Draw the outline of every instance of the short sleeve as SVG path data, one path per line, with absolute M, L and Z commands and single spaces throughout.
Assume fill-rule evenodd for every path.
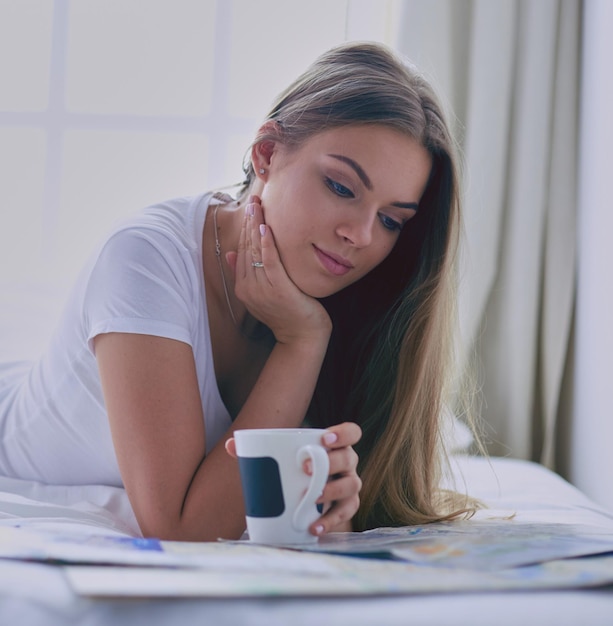
M 89 349 L 94 353 L 93 340 L 99 334 L 114 332 L 144 334 L 170 338 L 193 345 L 195 298 L 199 292 L 198 279 L 190 252 L 168 234 L 151 229 L 127 228 L 116 233 L 105 243 L 92 268 L 84 294 L 84 318 Z

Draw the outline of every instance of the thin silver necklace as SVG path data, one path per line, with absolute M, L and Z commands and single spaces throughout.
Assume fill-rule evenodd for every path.
M 220 204 L 216 204 L 213 214 L 215 243 L 215 253 L 219 267 L 221 276 L 224 293 L 230 315 L 233 323 L 236 328 L 239 328 L 232 306 L 230 301 L 229 292 L 226 281 L 221 258 L 221 246 L 218 235 L 217 218 L 217 211 Z

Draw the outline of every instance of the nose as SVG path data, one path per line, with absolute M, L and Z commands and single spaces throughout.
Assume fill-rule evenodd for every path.
M 356 211 L 350 216 L 345 218 L 337 227 L 336 231 L 339 236 L 349 243 L 356 247 L 361 248 L 368 246 L 372 242 L 374 225 L 376 217 L 376 211 Z

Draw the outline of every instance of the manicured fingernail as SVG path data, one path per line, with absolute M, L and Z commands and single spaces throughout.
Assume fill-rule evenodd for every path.
M 255 211 L 255 205 L 252 203 L 251 203 L 247 205 L 246 209 L 247 215 L 252 216 L 254 215 Z
M 322 534 L 324 530 L 324 526 L 322 525 L 317 525 L 314 530 L 316 535 L 320 535 Z
M 323 440 L 326 445 L 329 445 L 334 443 L 338 440 L 338 436 L 335 432 L 330 432 L 323 435 Z
M 266 233 L 266 225 L 264 224 L 260 224 L 259 228 L 261 236 L 264 236 Z

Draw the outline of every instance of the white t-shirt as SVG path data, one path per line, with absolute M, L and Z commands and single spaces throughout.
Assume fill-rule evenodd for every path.
M 175 199 L 150 207 L 118 226 L 81 272 L 46 353 L 37 363 L 0 381 L 0 474 L 52 484 L 101 484 L 121 486 L 122 482 L 111 437 L 93 345 L 93 338 L 101 333 L 116 332 L 144 334 L 170 338 L 189 344 L 193 349 L 205 423 L 207 454 L 232 423 L 222 400 L 215 379 L 202 267 L 202 231 L 211 193 L 194 197 Z

